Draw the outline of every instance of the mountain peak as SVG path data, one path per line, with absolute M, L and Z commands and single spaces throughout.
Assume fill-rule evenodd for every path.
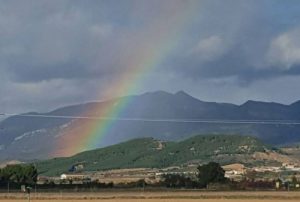
M 141 95 L 144 96 L 150 96 L 154 95 L 159 96 L 163 96 L 167 95 L 168 96 L 172 95 L 172 94 L 165 91 L 155 91 L 153 92 L 148 92 Z
M 182 90 L 177 92 L 173 95 L 187 96 L 191 96 L 189 94 Z
M 295 102 L 290 105 L 291 106 L 296 106 L 300 105 L 300 100 L 299 100 Z
M 148 92 L 141 95 L 146 96 L 144 95 L 148 96 L 173 96 L 180 97 L 191 98 L 193 97 L 184 91 L 182 90 L 180 91 L 179 91 L 174 94 L 164 91 L 160 91 Z
M 176 92 L 174 95 L 176 99 L 183 100 L 195 101 L 196 102 L 202 103 L 203 101 L 200 100 L 190 95 L 184 91 L 181 90 L 181 91 Z
M 252 100 L 247 100 L 246 102 L 242 104 L 242 106 L 249 105 L 254 105 L 255 104 L 260 103 L 260 102 Z
M 283 106 L 283 107 L 286 105 L 274 102 L 257 101 L 253 100 L 249 100 L 247 101 L 243 104 L 240 106 L 250 106 L 254 107 L 259 106 Z

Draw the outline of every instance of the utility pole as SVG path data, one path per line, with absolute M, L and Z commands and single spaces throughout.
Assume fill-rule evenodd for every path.
M 31 190 L 32 188 L 28 186 L 29 187 L 26 187 L 27 194 L 28 198 L 28 202 L 32 201 L 31 200 L 31 194 L 30 196 Z
M 30 196 L 32 188 L 33 187 L 25 186 L 27 185 L 22 185 L 21 187 L 21 191 L 25 193 L 27 193 L 27 198 L 28 202 L 32 201 L 31 200 L 31 194 Z

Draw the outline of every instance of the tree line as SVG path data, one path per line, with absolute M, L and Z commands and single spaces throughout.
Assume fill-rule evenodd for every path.
M 8 184 L 15 185 L 32 185 L 36 184 L 38 175 L 38 172 L 35 166 L 30 164 L 19 164 L 17 165 L 9 165 L 4 168 L 0 169 L 0 185 L 4 186 L 4 185 Z
M 224 184 L 230 181 L 225 177 L 225 172 L 223 168 L 217 163 L 213 162 L 210 162 L 210 163 L 198 166 L 197 169 L 197 174 L 196 178 L 189 177 L 183 176 L 185 175 L 173 174 L 168 174 L 164 175 L 164 181 L 162 182 L 164 186 L 172 188 L 207 188 L 209 184 L 213 183 L 218 184 Z
M 159 183 L 153 186 L 157 187 L 180 188 L 205 188 L 211 183 L 220 183 L 220 184 L 228 182 L 228 180 L 225 176 L 225 172 L 219 164 L 214 162 L 210 162 L 210 163 L 198 166 L 197 171 L 197 175 L 193 177 L 188 177 L 183 175 L 175 174 L 167 174 L 163 176 L 163 180 Z M 35 185 L 37 181 L 38 171 L 34 165 L 28 164 L 19 164 L 17 165 L 9 165 L 4 168 L 0 169 L 0 186 L 4 187 L 8 185 L 13 186 L 16 188 L 20 185 Z M 98 187 L 99 186 L 103 188 L 111 188 L 120 186 L 129 187 L 137 187 L 152 186 L 146 184 L 145 180 L 141 180 L 137 182 L 122 185 L 106 184 L 101 185 L 95 182 L 82 185 L 84 187 L 88 187 L 91 185 Z M 47 187 L 53 187 L 61 186 L 72 187 L 72 185 L 57 185 L 48 183 L 44 185 Z

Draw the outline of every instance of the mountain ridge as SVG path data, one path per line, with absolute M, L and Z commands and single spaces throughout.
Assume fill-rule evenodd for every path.
M 125 100 L 131 99 L 128 106 L 117 116 L 121 118 L 152 119 L 209 119 L 232 120 L 276 120 L 280 121 L 291 120 L 295 121 L 300 120 L 300 100 L 288 105 L 271 102 L 248 101 L 240 105 L 227 103 L 207 102 L 199 100 L 183 91 L 179 91 L 173 94 L 163 91 L 158 91 L 138 95 L 115 98 L 100 102 L 91 102 L 59 108 L 46 113 L 30 112 L 36 115 L 75 116 L 90 116 L 97 117 L 104 107 L 110 107 L 113 109 Z M 192 136 L 196 134 L 231 134 L 250 135 L 259 138 L 265 142 L 276 145 L 281 144 L 287 144 L 300 141 L 300 127 L 297 125 L 273 125 L 202 123 L 159 123 L 124 121 L 116 121 L 114 126 L 96 147 L 102 147 L 135 138 L 150 136 L 159 139 L 171 141 L 181 140 Z M 74 132 L 73 137 L 79 133 L 81 128 L 87 127 L 87 123 L 81 120 L 75 119 L 43 118 L 39 117 L 28 117 L 12 116 L 0 122 L 0 136 L 1 140 L 0 147 L 0 160 L 25 159 L 42 159 L 52 157 L 50 154 L 54 148 L 61 151 L 65 148 L 56 148 L 56 142 L 63 141 L 58 137 L 70 136 L 69 131 Z M 47 141 L 47 146 L 42 144 Z

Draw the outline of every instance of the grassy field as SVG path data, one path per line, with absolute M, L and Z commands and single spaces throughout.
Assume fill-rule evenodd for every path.
M 229 199 L 185 199 L 109 199 L 102 199 L 97 200 L 93 200 L 95 202 L 197 202 L 228 202 L 232 201 L 237 202 L 258 202 L 262 201 L 262 200 L 258 199 L 237 199 L 233 200 Z M 65 200 L 64 200 L 59 199 L 54 201 L 58 202 L 74 202 L 74 200 Z M 50 202 L 54 200 L 52 200 L 32 200 L 32 202 Z M 283 200 L 264 200 L 263 201 L 264 202 L 280 202 Z M 23 199 L 24 200 L 9 200 L 11 202 L 16 202 L 27 201 Z M 78 200 L 77 200 L 75 201 L 82 202 L 88 202 L 92 200 Z M 299 200 L 289 200 L 289 202 L 299 202 Z M 7 201 L 7 200 L 0 200 L 0 202 L 2 202 Z
M 157 202 L 187 202 L 191 201 L 212 202 L 227 202 L 231 201 L 242 202 L 256 202 L 260 201 L 269 202 L 275 202 L 286 201 L 293 202 L 300 201 L 300 192 L 276 192 L 272 191 L 260 192 L 214 192 L 192 191 L 176 191 L 154 192 L 138 192 L 122 191 L 120 192 L 115 191 L 111 192 L 83 193 L 33 193 L 31 202 L 39 202 L 58 201 L 69 202 L 73 201 L 84 202 L 91 201 L 112 202 L 116 202 L 120 201 L 125 202 Z M 26 201 L 26 195 L 21 193 L 14 193 L 6 194 L 2 193 L 0 196 L 0 202 L 8 201 L 13 202 L 22 201 Z

